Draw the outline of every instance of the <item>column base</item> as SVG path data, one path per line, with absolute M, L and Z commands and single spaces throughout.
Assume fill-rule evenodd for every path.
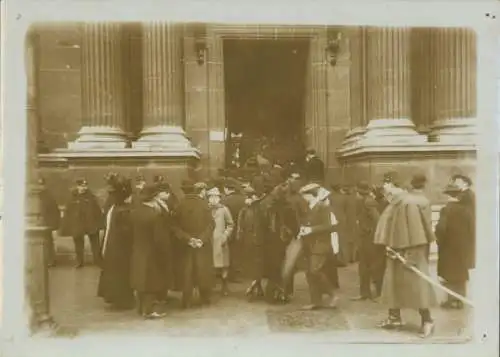
M 424 144 L 427 140 L 426 136 L 419 134 L 416 130 L 415 126 L 411 120 L 407 118 L 399 118 L 397 119 L 375 119 L 370 121 L 366 128 L 366 131 L 359 141 L 359 145 L 380 145 L 385 146 L 389 145 L 412 144 Z
M 348 150 L 349 148 L 353 148 L 357 146 L 359 141 L 361 140 L 363 136 L 366 132 L 366 127 L 356 127 L 347 132 L 347 133 L 343 142 L 342 143 L 341 150 Z
M 138 149 L 146 149 L 158 151 L 182 151 L 197 152 L 198 150 L 194 148 L 190 140 L 186 136 L 186 134 L 181 127 L 171 126 L 157 126 L 146 128 L 142 131 L 139 139 L 131 145 L 132 147 Z
M 453 118 L 451 119 L 446 119 L 435 122 L 432 127 L 429 136 L 429 142 L 438 142 L 461 145 L 466 144 L 477 144 L 477 118 Z
M 113 148 L 116 149 L 126 148 L 128 145 L 128 141 L 125 132 L 119 128 L 115 127 L 99 126 L 84 126 L 78 133 L 78 138 L 73 142 L 68 143 L 68 149 L 73 150 L 85 150 Z

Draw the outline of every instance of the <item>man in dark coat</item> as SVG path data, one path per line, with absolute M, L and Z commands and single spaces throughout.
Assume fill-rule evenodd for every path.
M 470 226 L 472 238 L 472 242 L 470 247 L 471 251 L 470 257 L 471 261 L 467 264 L 470 266 L 470 269 L 474 269 L 475 265 L 476 251 L 476 208 L 476 202 L 475 193 L 472 189 L 472 181 L 469 177 L 465 175 L 457 174 L 452 177 L 452 181 L 454 185 L 460 187 L 461 193 L 458 198 L 461 202 L 467 206 L 472 221 L 472 225 Z
M 173 194 L 170 185 L 164 181 L 157 181 L 156 185 L 157 193 L 155 198 L 160 208 L 160 213 L 162 236 L 160 242 L 161 247 L 158 251 L 160 263 L 163 267 L 165 283 L 165 290 L 157 296 L 159 301 L 165 303 L 168 299 L 168 294 L 169 290 L 174 288 L 175 284 L 174 273 L 175 259 L 173 239 L 174 214 L 176 206 L 176 201 L 172 199 Z
M 80 269 L 84 264 L 84 237 L 88 236 L 93 254 L 94 264 L 101 265 L 101 259 L 99 235 L 100 230 L 104 228 L 104 220 L 103 213 L 98 203 L 96 196 L 89 190 L 86 179 L 78 179 L 76 182 L 76 189 L 72 190 L 70 199 L 66 206 L 61 226 L 61 236 L 72 236 L 74 241 L 77 261 L 75 266 Z
M 438 276 L 444 279 L 448 288 L 463 296 L 466 296 L 466 284 L 469 278 L 469 273 L 470 265 L 473 260 L 471 256 L 474 252 L 472 248 L 473 241 L 472 230 L 473 221 L 470 215 L 467 205 L 460 201 L 459 197 L 462 193 L 461 188 L 453 184 L 448 184 L 443 192 L 449 197 L 449 201 L 441 210 L 439 220 L 436 226 L 435 230 L 438 246 Z M 441 305 L 443 308 L 462 309 L 464 304 L 459 300 L 448 294 L 448 299 Z
M 40 190 L 41 212 L 44 222 L 48 229 L 47 234 L 45 245 L 46 252 L 47 256 L 47 263 L 50 268 L 56 265 L 55 254 L 55 248 L 54 241 L 53 232 L 58 230 L 60 225 L 61 216 L 59 208 L 56 201 L 51 193 L 47 188 L 45 180 L 42 178 L 39 180 Z
M 245 196 L 241 191 L 242 188 L 240 183 L 233 179 L 227 178 L 224 183 L 224 187 L 225 195 L 223 203 L 229 210 L 234 220 L 234 229 L 229 241 L 230 256 L 231 258 L 230 262 L 229 278 L 233 281 L 237 281 L 241 273 L 242 265 L 243 246 L 241 241 L 237 239 L 237 234 L 238 228 L 237 223 L 237 219 L 241 210 L 245 205 Z
M 162 212 L 156 198 L 158 193 L 156 185 L 148 185 L 143 188 L 142 194 L 143 202 L 135 206 L 132 214 L 133 236 L 133 240 L 131 264 L 131 287 L 135 290 L 137 301 L 137 310 L 140 315 L 147 319 L 159 318 L 165 316 L 160 311 L 156 310 L 155 303 L 159 295 L 165 292 L 167 287 L 167 279 L 165 279 L 164 259 L 161 254 L 163 250 L 164 240 L 164 233 L 162 218 Z
M 431 210 L 429 201 L 422 192 L 426 182 L 425 176 L 417 175 L 412 179 L 412 192 L 407 192 L 399 188 L 395 173 L 385 176 L 384 183 L 384 189 L 388 195 L 390 203 L 381 215 L 375 234 L 374 242 L 389 248 L 399 253 L 409 263 L 425 274 L 429 276 L 429 246 L 435 239 L 432 227 Z M 436 297 L 433 287 L 426 281 L 422 279 L 393 256 L 388 255 L 381 297 L 381 302 L 389 306 L 389 318 L 380 323 L 379 327 L 386 329 L 402 328 L 401 308 L 418 309 L 421 316 L 421 328 L 420 337 L 425 338 L 431 335 L 434 330 L 434 323 L 429 309 L 436 304 Z
M 378 206 L 376 200 L 372 197 L 371 188 L 367 182 L 362 181 L 357 184 L 357 192 L 361 199 L 361 203 L 358 212 L 359 245 L 359 261 L 358 270 L 360 282 L 360 295 L 353 300 L 363 300 L 372 299 L 373 295 L 371 289 L 371 284 L 374 283 L 376 290 L 376 296 L 380 295 L 382 286 L 381 276 L 377 275 L 375 270 L 376 254 L 381 248 L 384 249 L 382 246 L 374 244 L 374 236 L 379 217 Z
M 325 176 L 325 169 L 323 161 L 318 157 L 316 152 L 313 148 L 306 151 L 305 165 L 305 169 L 304 169 L 306 176 L 309 181 L 319 183 L 323 183 Z
M 302 223 L 301 229 L 299 234 L 304 243 L 303 249 L 308 261 L 308 266 L 306 276 L 309 287 L 311 299 L 311 304 L 303 308 L 306 309 L 317 309 L 323 307 L 322 299 L 323 291 L 329 295 L 330 300 L 327 306 L 331 308 L 335 308 L 338 302 L 338 298 L 335 293 L 335 289 L 325 270 L 329 256 L 333 253 L 332 249 L 331 234 L 335 229 L 331 217 L 331 207 L 327 204 L 323 204 L 323 199 L 320 195 L 320 186 L 313 183 L 305 186 L 301 188 L 300 192 L 309 205 L 306 216 Z
M 118 175 L 108 176 L 109 193 L 111 205 L 106 215 L 106 227 L 102 249 L 103 263 L 98 288 L 98 296 L 101 297 L 114 308 L 120 310 L 133 308 L 134 304 L 134 297 L 130 282 L 130 269 L 133 239 L 133 230 L 131 218 L 132 205 L 128 202 L 132 191 L 130 180 Z
M 215 280 L 213 261 L 213 255 L 212 240 L 214 228 L 214 220 L 210 209 L 208 203 L 205 199 L 206 185 L 185 181 L 182 185 L 182 189 L 185 194 L 184 199 L 180 202 L 174 217 L 175 224 L 174 228 L 176 237 L 183 242 L 183 250 L 179 253 L 183 269 L 182 304 L 184 308 L 189 308 L 192 303 L 192 299 L 194 288 L 198 289 L 202 305 L 208 305 L 211 301 L 211 295 Z
M 360 204 L 360 200 L 357 196 L 353 187 L 349 186 L 343 187 L 344 198 L 343 203 L 344 203 L 345 221 L 342 231 L 343 235 L 339 237 L 340 239 L 340 252 L 339 256 L 341 263 L 347 265 L 356 261 L 357 259 L 357 247 L 359 242 L 358 231 L 357 212 Z

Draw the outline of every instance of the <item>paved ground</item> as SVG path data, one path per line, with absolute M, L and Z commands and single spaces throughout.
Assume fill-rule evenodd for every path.
M 374 325 L 386 316 L 386 309 L 379 304 L 371 301 L 363 302 L 351 302 L 348 297 L 357 295 L 357 266 L 353 265 L 340 270 L 341 288 L 339 293 L 341 300 L 339 310 L 327 310 L 308 312 L 298 310 L 301 305 L 308 303 L 308 292 L 303 274 L 298 274 L 296 278 L 297 282 L 296 295 L 293 303 L 282 306 L 271 306 L 261 302 L 248 303 L 243 296 L 245 284 L 232 284 L 232 295 L 224 298 L 215 293 L 213 306 L 185 311 L 178 309 L 178 302 L 175 295 L 165 319 L 153 321 L 145 321 L 138 317 L 134 311 L 124 312 L 110 311 L 102 301 L 95 296 L 99 271 L 91 266 L 76 270 L 68 266 L 51 268 L 51 303 L 53 316 L 61 326 L 70 330 L 77 330 L 79 335 L 89 335 L 107 333 L 167 334 L 171 336 L 199 337 L 204 336 L 261 336 L 273 333 L 311 333 L 315 335 L 354 341 L 416 342 L 421 340 L 414 335 L 420 323 L 418 313 L 414 311 L 403 311 L 407 327 L 404 331 L 396 332 L 381 331 Z M 469 323 L 470 311 L 445 311 L 437 308 L 433 313 L 436 323 L 436 329 L 433 341 L 462 341 L 468 339 L 470 332 Z

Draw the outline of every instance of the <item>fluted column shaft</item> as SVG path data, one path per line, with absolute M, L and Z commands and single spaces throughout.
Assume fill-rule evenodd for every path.
M 82 121 L 83 125 L 75 142 L 71 143 L 70 147 L 77 149 L 124 148 L 127 142 L 124 130 L 125 125 L 124 120 L 121 60 L 121 50 L 122 44 L 121 25 L 116 23 L 84 23 L 83 28 L 81 57 Z
M 459 142 L 466 140 L 475 140 L 476 131 L 476 116 L 477 112 L 476 93 L 476 37 L 473 31 L 463 28 L 444 28 L 434 30 L 433 42 L 436 55 L 435 65 L 436 103 L 437 120 L 434 124 L 431 138 L 436 141 Z
M 184 74 L 183 51 L 183 29 L 182 25 L 158 22 L 143 24 L 143 128 L 140 138 L 134 145 L 138 147 L 153 147 L 165 150 L 191 149 L 191 142 L 185 137 L 184 126 Z
M 27 80 L 27 103 L 26 107 L 27 117 L 27 141 L 26 145 L 27 151 L 26 183 L 27 185 L 25 211 L 25 236 L 27 248 L 26 271 L 26 277 L 28 297 L 31 309 L 30 323 L 33 328 L 47 327 L 53 322 L 50 316 L 48 269 L 45 253 L 46 236 L 48 229 L 41 218 L 41 211 L 40 192 L 38 180 L 37 138 L 39 134 L 39 122 L 36 95 L 36 50 L 39 39 L 37 32 L 32 29 L 27 35 L 27 44 L 25 61 Z
M 415 126 L 411 120 L 410 59 L 411 51 L 410 28 L 367 28 L 368 91 L 368 117 L 369 121 L 365 137 L 379 139 L 384 136 L 384 142 L 405 140 L 412 138 L 420 138 L 415 130 Z

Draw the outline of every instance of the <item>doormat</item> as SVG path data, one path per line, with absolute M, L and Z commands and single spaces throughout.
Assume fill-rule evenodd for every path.
M 341 330 L 345 331 L 349 331 L 349 325 L 347 320 L 341 312 L 337 310 L 326 310 L 309 311 L 293 310 L 270 310 L 266 312 L 268 325 L 271 331 L 280 332 L 323 331 L 337 331 Z

